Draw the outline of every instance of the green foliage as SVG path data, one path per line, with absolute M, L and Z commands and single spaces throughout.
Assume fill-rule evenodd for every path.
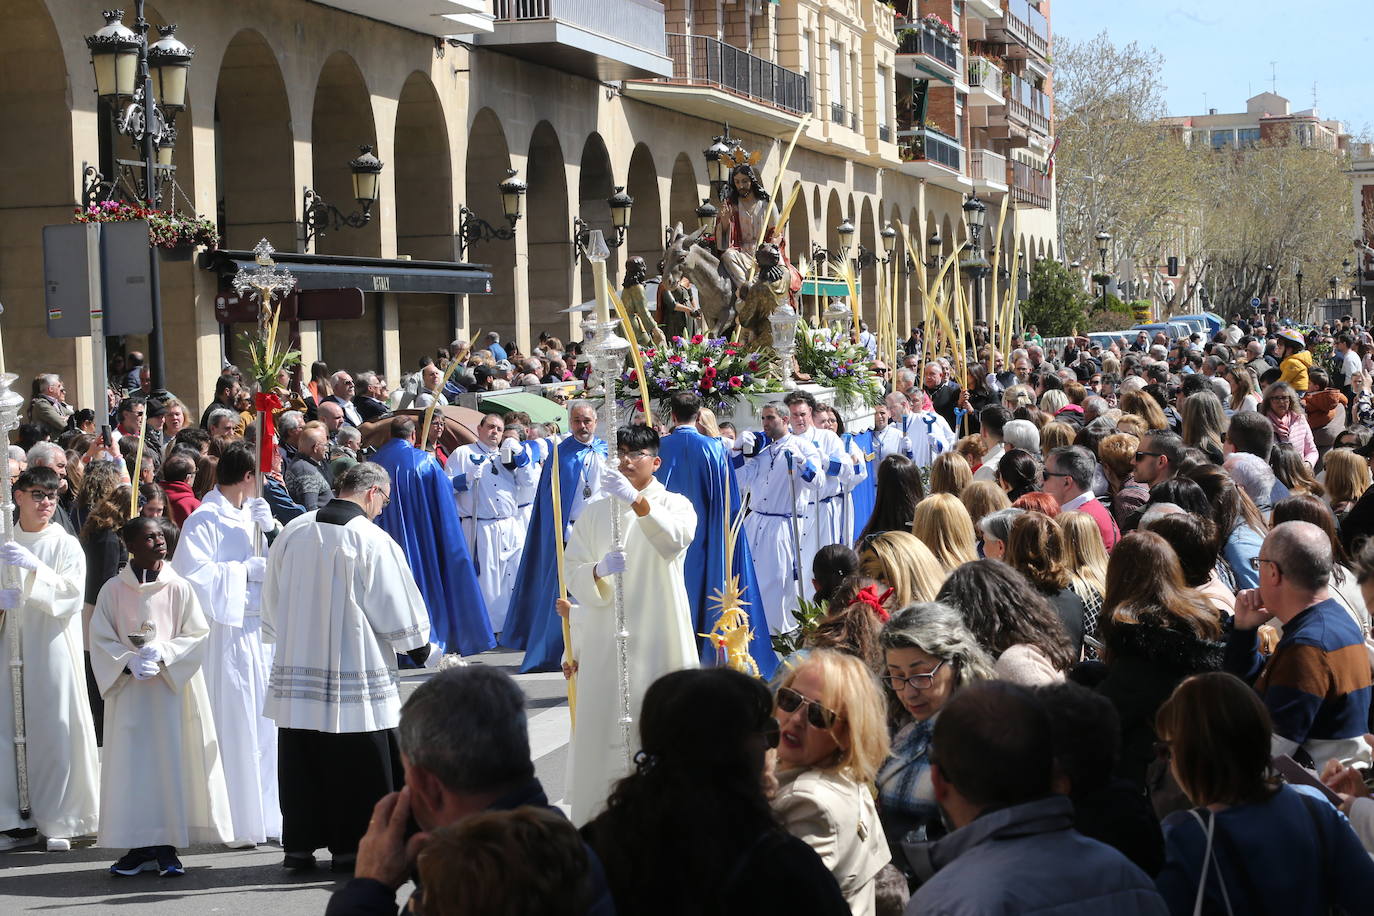
M 1126 330 L 1132 327 L 1137 323 L 1133 316 L 1115 311 L 1108 311 L 1104 312 L 1099 310 L 1088 316 L 1081 329 L 1085 332 L 1100 331 L 1117 331 Z
M 807 639 L 815 630 L 820 622 L 828 613 L 828 607 L 824 601 L 816 602 L 801 600 L 796 616 L 799 625 L 791 631 L 774 633 L 770 638 L 772 648 L 780 657 L 785 658 L 803 648 Z
M 1035 263 L 1031 276 L 1029 297 L 1021 304 L 1022 319 L 1025 324 L 1035 324 L 1044 337 L 1067 336 L 1083 325 L 1088 303 L 1078 279 L 1070 269 L 1054 259 L 1046 259 Z

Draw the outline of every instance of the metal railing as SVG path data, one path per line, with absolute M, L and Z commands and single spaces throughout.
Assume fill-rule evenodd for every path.
M 654 53 L 663 54 L 665 20 L 664 5 L 656 0 L 617 0 L 613 3 L 602 0 L 492 0 L 493 18 L 498 22 L 513 22 L 555 20 L 566 22 Z
M 1004 14 L 1006 29 L 1023 44 L 1043 57 L 1048 55 L 1049 40 L 1048 23 L 1043 14 L 1027 0 L 1008 0 L 1008 6 Z
M 1049 100 L 1045 94 L 1015 74 L 1011 74 L 1006 92 L 1009 112 L 1024 123 L 1044 134 L 1048 135 L 1050 131 L 1049 110 Z
M 1024 162 L 1012 160 L 1012 193 L 1015 200 L 1043 208 L 1049 208 L 1052 191 L 1050 178 L 1042 171 Z
M 804 114 L 813 108 L 808 78 L 714 38 L 678 33 L 667 33 L 667 54 L 674 62 L 674 80 L 715 86 L 755 101 L 771 105 L 798 115 Z M 603 4 L 613 8 L 618 4 Z
M 891 142 L 891 129 L 889 125 L 885 124 L 880 124 L 878 127 L 878 137 L 881 142 Z
M 833 123 L 843 126 L 847 126 L 850 129 L 857 132 L 859 128 L 858 121 L 858 113 L 849 111 L 840 104 L 832 102 L 830 105 L 830 118 Z
M 959 71 L 959 42 L 949 40 L 919 25 L 915 25 L 904 32 L 897 53 L 911 55 L 923 54 L 932 57 L 953 69 Z
M 1001 69 L 983 57 L 973 57 L 968 60 L 968 83 L 971 88 L 985 87 L 997 95 L 1001 95 L 1003 91 L 1003 73 Z
M 962 172 L 963 149 L 957 140 L 937 131 L 927 128 L 920 128 L 914 130 L 898 132 L 898 137 L 904 140 L 901 145 L 910 149 L 910 155 L 903 157 L 905 161 L 923 160 L 937 163 L 958 172 Z
M 986 181 L 1007 184 L 1006 168 L 1007 164 L 1007 158 L 990 150 L 982 149 L 969 150 L 970 170 L 970 177 L 978 181 Z

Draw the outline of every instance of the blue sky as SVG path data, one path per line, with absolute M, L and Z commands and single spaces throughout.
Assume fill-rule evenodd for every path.
M 1317 107 L 1325 119 L 1341 119 L 1355 134 L 1374 129 L 1374 86 L 1367 67 L 1374 54 L 1374 3 L 1369 0 L 1304 0 L 1300 3 L 1271 0 L 1214 0 L 1204 3 L 1139 0 L 1051 0 L 1053 33 L 1077 40 L 1089 38 L 1105 30 L 1118 47 L 1135 40 L 1144 47 L 1155 47 L 1165 58 L 1162 76 L 1170 115 L 1202 114 L 1209 106 L 1221 112 L 1243 111 L 1247 97 L 1271 89 L 1271 60 L 1277 73 L 1277 92 L 1290 100 L 1294 111 L 1312 107 L 1312 83 L 1317 82 Z

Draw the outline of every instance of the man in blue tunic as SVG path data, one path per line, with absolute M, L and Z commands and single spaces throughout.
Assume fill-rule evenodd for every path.
M 503 645 L 527 650 L 521 668 L 522 672 L 559 670 L 564 650 L 560 621 L 553 604 L 559 595 L 552 495 L 552 463 L 558 461 L 563 531 L 558 533 L 566 543 L 570 529 L 585 505 L 599 494 L 602 463 L 607 454 L 606 442 L 596 437 L 597 415 L 595 408 L 586 402 L 571 405 L 569 416 L 571 435 L 563 440 L 544 464 L 502 637 Z
M 430 614 L 432 638 L 448 652 L 469 656 L 493 647 L 495 640 L 474 567 L 458 519 L 452 484 L 434 456 L 415 447 L 417 423 L 410 417 L 396 417 L 392 422 L 390 440 L 378 450 L 373 460 L 385 468 L 392 481 L 390 501 L 375 521 L 400 544 Z
M 712 597 L 721 594 L 726 581 L 725 554 L 727 493 L 731 521 L 743 506 L 725 446 L 718 440 L 700 433 L 695 424 L 702 405 L 701 398 L 691 391 L 678 391 L 667 400 L 673 417 L 673 431 L 661 440 L 659 454 L 661 465 L 655 475 L 670 492 L 681 494 L 691 501 L 697 513 L 697 531 L 685 558 L 686 587 L 693 614 L 694 633 L 703 634 L 711 631 L 720 613 L 720 603 Z M 741 534 L 735 544 L 732 575 L 738 576 L 744 610 L 750 615 L 753 633 L 749 651 L 764 678 L 771 677 L 778 662 L 772 651 L 747 539 Z M 702 664 L 717 665 L 717 649 L 709 639 L 698 637 Z

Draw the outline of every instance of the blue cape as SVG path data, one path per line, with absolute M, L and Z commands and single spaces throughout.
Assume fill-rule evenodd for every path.
M 559 670 L 564 652 L 561 623 L 553 605 L 558 595 L 557 559 L 552 498 L 552 472 L 550 463 L 546 460 L 540 479 L 502 638 L 503 645 L 526 650 L 520 672 Z M 586 445 L 569 436 L 558 445 L 556 455 L 549 459 L 559 461 L 562 517 L 566 526 L 584 466 L 593 449 L 604 457 L 607 453 L 606 443 L 599 438 Z
M 451 482 L 435 458 L 401 439 L 390 439 L 371 459 L 386 469 L 392 480 L 391 500 L 376 521 L 401 546 L 428 609 L 434 641 L 447 650 L 470 656 L 494 647 L 495 639 L 457 513 Z
M 724 444 L 693 429 L 677 428 L 661 440 L 659 455 L 662 463 L 655 475 L 670 492 L 681 494 L 691 501 L 697 513 L 697 531 L 685 557 L 684 577 L 693 615 L 693 633 L 709 633 L 719 617 L 719 604 L 710 597 L 721 592 L 725 582 L 725 511 L 727 487 L 732 516 L 740 513 L 742 501 Z M 778 662 L 771 645 L 748 543 L 742 530 L 735 546 L 733 574 L 739 576 L 745 612 L 749 613 L 753 634 L 749 651 L 765 680 L 771 677 Z M 698 637 L 702 665 L 717 665 L 717 650 L 708 639 Z
M 853 504 L 853 541 L 856 545 L 859 538 L 865 528 L 875 506 L 877 462 L 873 430 L 868 430 L 857 434 L 844 434 L 846 443 L 851 441 L 864 451 L 865 456 L 874 455 L 874 459 L 867 462 L 867 478 L 852 490 Z

